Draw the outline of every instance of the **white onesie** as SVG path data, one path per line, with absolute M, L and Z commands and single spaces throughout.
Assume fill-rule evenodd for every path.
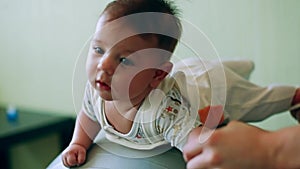
M 257 121 L 261 120 L 269 116 L 289 109 L 296 88 L 289 86 L 276 86 L 260 87 L 250 82 L 240 75 L 243 73 L 248 77 L 253 67 L 248 67 L 251 69 L 244 71 L 242 68 L 240 73 L 233 72 L 232 65 L 228 64 L 220 65 L 212 62 L 208 62 L 204 64 L 197 61 L 189 60 L 176 66 L 174 71 L 161 83 L 157 89 L 154 89 L 144 101 L 137 112 L 131 129 L 126 135 L 115 130 L 107 121 L 104 110 L 104 102 L 99 96 L 94 88 L 87 82 L 83 104 L 84 112 L 93 120 L 99 122 L 107 137 L 110 141 L 135 149 L 147 150 L 152 149 L 161 145 L 170 143 L 174 146 L 181 150 L 186 141 L 190 131 L 201 124 L 201 120 L 198 115 L 198 110 L 208 106 L 212 106 L 221 104 L 224 108 L 224 117 L 228 120 Z M 214 76 L 219 74 L 221 71 L 221 76 Z M 240 67 L 240 63 L 235 63 Z M 218 91 L 223 92 L 221 95 Z M 204 65 L 205 69 L 201 65 Z

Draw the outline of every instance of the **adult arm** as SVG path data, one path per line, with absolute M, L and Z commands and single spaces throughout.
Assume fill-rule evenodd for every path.
M 200 127 L 196 128 L 190 133 L 189 138 L 185 146 L 183 151 L 185 159 L 187 162 L 187 168 L 192 169 L 208 169 L 212 168 L 231 169 L 251 169 L 255 168 L 260 169 L 284 169 L 282 168 L 291 169 L 300 168 L 300 146 L 299 142 L 300 138 L 300 125 L 296 126 L 290 127 L 273 132 L 269 132 L 250 125 L 239 122 L 231 122 L 226 126 L 216 130 L 205 143 L 201 144 L 199 142 L 199 135 L 201 131 Z

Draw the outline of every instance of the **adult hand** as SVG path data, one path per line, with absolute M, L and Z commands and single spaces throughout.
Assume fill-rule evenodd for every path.
M 269 169 L 276 169 L 273 165 L 273 157 L 276 153 L 275 154 L 276 149 L 273 149 L 272 143 L 276 142 L 276 140 L 271 140 L 271 137 L 267 137 L 272 134 L 253 126 L 239 122 L 231 122 L 226 126 L 220 129 L 216 129 L 207 141 L 201 144 L 199 142 L 199 135 L 201 131 L 201 128 L 197 128 L 193 130 L 189 136 L 188 142 L 185 146 L 183 151 L 185 160 L 187 161 L 187 169 L 209 169 L 213 168 L 230 169 Z

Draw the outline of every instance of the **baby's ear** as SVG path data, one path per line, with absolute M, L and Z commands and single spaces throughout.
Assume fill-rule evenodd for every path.
M 169 62 L 166 62 L 159 67 L 159 68 L 155 70 L 155 74 L 153 78 L 153 81 L 151 83 L 151 87 L 156 88 L 160 83 L 169 73 L 172 69 L 173 65 L 172 63 L 168 61 Z

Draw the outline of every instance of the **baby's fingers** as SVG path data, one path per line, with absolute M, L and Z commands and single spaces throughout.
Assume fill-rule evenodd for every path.
M 84 150 L 80 150 L 79 152 L 78 150 L 77 159 L 77 163 L 78 161 L 77 165 L 80 165 L 84 163 L 86 159 L 86 151 Z
M 65 155 L 64 154 L 62 161 L 63 159 L 63 163 L 66 167 L 70 167 L 78 165 L 77 164 L 77 159 L 76 154 L 67 153 L 69 154 Z
M 82 156 L 84 156 L 83 153 L 68 153 L 64 155 L 63 158 L 63 162 L 66 167 L 78 166 L 79 165 L 83 163 L 85 159 L 86 158 Z

